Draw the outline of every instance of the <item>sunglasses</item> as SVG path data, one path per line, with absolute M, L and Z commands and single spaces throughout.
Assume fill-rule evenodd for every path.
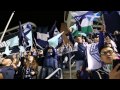
M 107 55 L 107 53 L 112 54 L 113 54 L 114 51 L 113 50 L 110 50 L 102 52 L 99 54 L 103 55 Z

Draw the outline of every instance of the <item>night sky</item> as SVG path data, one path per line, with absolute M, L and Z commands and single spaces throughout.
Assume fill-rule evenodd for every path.
M 20 23 L 17 22 L 21 21 L 21 23 L 24 23 L 30 21 L 34 23 L 38 26 L 49 26 L 51 27 L 56 19 L 57 23 L 57 27 L 60 28 L 60 23 L 64 22 L 64 11 L 15 11 L 15 13 L 12 19 L 8 28 L 8 29 L 12 27 L 16 26 Z M 0 31 L 3 31 L 11 15 L 12 11 L 1 11 L 0 14 Z

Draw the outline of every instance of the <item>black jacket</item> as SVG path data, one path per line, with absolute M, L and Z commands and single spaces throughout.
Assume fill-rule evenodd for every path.
M 107 72 L 102 68 L 89 72 L 90 78 L 91 79 L 109 79 L 109 73 Z
M 86 47 L 82 45 L 84 44 L 78 44 L 78 51 L 75 52 L 75 60 L 85 60 L 86 58 Z

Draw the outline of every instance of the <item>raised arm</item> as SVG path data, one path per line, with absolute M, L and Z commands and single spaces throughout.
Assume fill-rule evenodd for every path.
M 99 48 L 104 45 L 104 39 L 105 27 L 106 26 L 102 25 L 101 28 L 99 35 L 99 39 L 98 48 Z

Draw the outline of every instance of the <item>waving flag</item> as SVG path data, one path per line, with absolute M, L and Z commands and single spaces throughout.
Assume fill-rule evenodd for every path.
M 11 53 L 14 53 L 14 52 L 19 52 L 19 48 L 18 47 L 20 44 L 19 44 L 19 41 L 21 42 L 21 45 L 22 45 L 22 42 L 19 40 L 19 37 L 22 40 L 21 38 L 24 38 L 21 36 L 20 35 L 22 35 L 27 38 L 29 44 L 27 47 L 31 46 L 32 47 L 32 27 L 31 24 L 29 22 L 23 25 L 22 27 L 23 31 L 22 30 L 18 32 L 16 32 L 16 34 L 11 35 L 7 37 L 11 39 L 7 39 L 6 37 L 5 41 L 2 44 L 4 44 L 4 45 L 0 45 L 0 48 L 4 48 L 4 47 L 9 46 L 9 49 L 12 50 Z M 4 52 L 5 51 L 5 49 L 1 51 Z M 22 33 L 20 34 L 20 33 Z M 22 31 L 22 32 L 21 32 Z
M 51 46 L 55 48 L 58 46 L 59 38 L 64 32 L 61 33 L 48 40 L 49 46 Z
M 9 46 L 6 46 L 5 50 L 6 51 L 2 53 L 5 53 L 3 54 L 10 55 L 11 51 L 10 49 L 9 51 Z
M 55 21 L 49 32 L 49 38 L 51 38 L 55 36 L 58 32 L 56 25 L 56 21 Z
M 87 14 L 91 12 L 87 11 L 74 11 L 76 12 L 71 12 L 71 14 L 75 20 L 76 22 L 76 24 L 78 28 L 77 28 L 80 32 L 81 30 L 81 26 L 80 25 L 82 20 L 85 16 Z
M 25 46 L 25 48 L 28 44 L 29 46 L 28 40 L 29 40 L 24 33 L 24 30 L 22 26 L 21 27 L 21 22 L 19 22 L 19 36 L 18 34 L 19 40 L 19 46 Z
M 33 46 L 33 42 L 32 31 L 32 26 L 29 22 L 25 24 L 24 23 L 23 28 L 25 37 L 28 41 L 26 42 L 29 43 L 27 47 L 31 46 L 32 47 Z
M 47 41 L 49 37 L 48 28 L 49 27 L 39 27 L 34 34 L 34 40 L 36 45 L 41 48 L 46 48 L 44 47 L 48 46 L 48 42 Z
M 58 31 L 56 24 L 56 20 L 52 27 L 50 31 L 49 32 L 49 39 L 55 37 L 53 36 L 58 36 L 56 35 L 60 34 L 59 29 Z M 63 41 L 63 39 L 61 35 L 58 39 L 58 44 L 56 48 L 58 48 L 62 45 Z
M 18 36 L 16 36 L 12 38 L 6 41 L 6 42 L 8 45 L 8 46 L 12 47 L 20 45 L 19 44 L 19 40 Z
M 87 19 L 91 22 L 99 20 L 99 19 L 101 16 L 101 12 L 96 12 L 98 13 L 92 13 L 85 16 L 87 18 L 89 18 Z
M 74 11 L 76 12 L 71 12 L 71 14 L 75 20 L 79 21 L 81 19 L 81 15 L 82 16 L 88 13 L 90 11 Z
M 93 32 L 93 28 L 92 27 L 93 23 L 92 22 L 87 19 L 89 18 L 84 18 L 81 23 L 81 31 L 84 33 L 88 34 L 92 32 Z
M 92 18 L 90 17 L 93 16 L 93 11 L 75 11 L 77 12 L 72 12 L 71 14 L 76 21 L 76 24 L 78 28 L 78 30 L 84 32 L 82 33 L 87 33 L 91 32 L 92 28 L 91 30 L 91 26 L 90 29 L 89 27 L 85 28 L 82 27 L 90 26 L 90 24 L 93 24 L 89 22 Z M 87 19 L 86 20 L 86 18 L 87 18 Z M 90 19 L 90 20 L 89 21 L 89 19 Z

